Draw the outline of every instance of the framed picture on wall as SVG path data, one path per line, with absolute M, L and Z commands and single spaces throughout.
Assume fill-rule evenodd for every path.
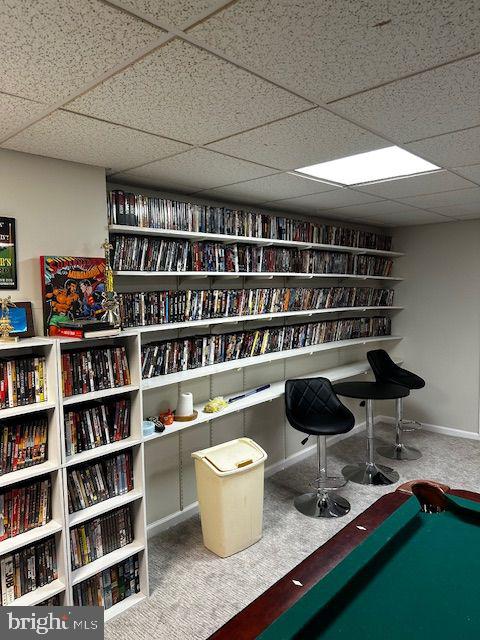
M 0 289 L 17 289 L 17 269 L 16 246 L 16 240 L 15 219 L 7 217 L 0 217 Z
M 22 338 L 33 337 L 35 333 L 32 309 L 32 305 L 31 302 L 14 302 L 15 306 L 9 307 L 9 316 L 10 322 L 14 329 L 9 334 Z
M 55 256 L 40 256 L 42 280 L 44 327 L 45 335 L 53 336 L 58 334 L 59 325 L 63 322 L 82 319 L 84 320 L 97 318 L 103 314 L 102 295 L 105 290 L 105 272 L 106 264 L 104 258 Z

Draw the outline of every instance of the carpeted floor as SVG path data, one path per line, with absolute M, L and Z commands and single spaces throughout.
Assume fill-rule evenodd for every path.
M 305 491 L 308 483 L 315 477 L 315 457 L 310 458 L 267 479 L 265 488 L 264 535 L 261 541 L 246 550 L 227 559 L 218 558 L 203 547 L 199 517 L 195 516 L 149 541 L 151 598 L 107 624 L 106 640 L 201 640 L 205 638 L 292 568 L 384 493 L 391 491 L 396 487 L 367 487 L 351 483 L 341 491 L 352 504 L 351 514 L 338 520 L 314 520 L 303 516 L 294 509 L 292 502 L 294 496 Z M 480 442 L 419 431 L 412 436 L 415 443 L 423 452 L 423 459 L 409 462 L 383 461 L 399 471 L 401 482 L 419 477 L 441 481 L 453 487 L 480 491 Z M 329 473 L 335 476 L 346 463 L 361 460 L 364 452 L 364 434 L 360 433 L 334 445 L 328 452 Z M 393 434 L 393 427 L 378 425 L 375 431 L 382 438 Z

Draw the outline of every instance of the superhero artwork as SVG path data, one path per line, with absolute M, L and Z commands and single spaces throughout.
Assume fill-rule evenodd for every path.
M 105 290 L 105 258 L 49 256 L 42 256 L 40 260 L 42 277 L 42 292 L 44 325 L 45 335 L 53 336 L 58 334 L 59 327 L 62 322 L 100 318 L 102 314 L 102 295 Z

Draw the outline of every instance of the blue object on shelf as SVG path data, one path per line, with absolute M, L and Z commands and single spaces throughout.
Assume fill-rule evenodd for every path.
M 144 437 L 155 433 L 155 424 L 151 421 L 147 420 L 143 420 L 143 435 Z

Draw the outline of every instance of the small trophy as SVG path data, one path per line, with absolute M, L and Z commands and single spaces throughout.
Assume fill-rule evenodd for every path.
M 13 327 L 10 321 L 10 315 L 9 308 L 16 306 L 12 301 L 10 296 L 5 298 L 0 299 L 1 310 L 0 325 L 0 343 L 7 343 L 16 342 L 19 340 L 18 336 L 10 336 L 10 334 L 13 330 Z
M 102 307 L 103 313 L 100 320 L 109 322 L 116 328 L 120 328 L 121 324 L 120 318 L 119 305 L 116 292 L 114 291 L 113 278 L 113 273 L 110 262 L 110 253 L 113 248 L 112 244 L 107 240 L 101 245 L 105 252 L 106 270 L 106 277 L 105 290 L 102 296 Z

